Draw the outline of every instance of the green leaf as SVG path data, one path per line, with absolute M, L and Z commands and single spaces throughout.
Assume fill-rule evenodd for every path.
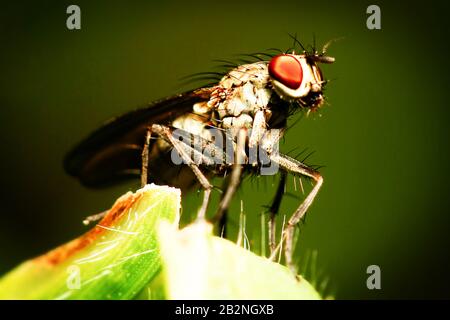
M 161 222 L 159 233 L 161 251 L 166 288 L 166 294 L 168 299 L 321 299 L 320 295 L 306 280 L 300 277 L 296 278 L 289 269 L 266 258 L 258 256 L 228 240 L 212 235 L 212 225 L 203 221 L 199 221 L 179 231 L 176 226 Z
M 0 299 L 131 299 L 147 285 L 157 274 L 161 268 L 156 228 L 161 220 L 166 220 L 168 224 L 178 226 L 180 207 L 180 191 L 174 188 L 152 185 L 148 185 L 134 194 L 130 192 L 119 198 L 102 221 L 91 230 L 82 236 L 41 256 L 23 263 L 7 274 L 0 281 Z

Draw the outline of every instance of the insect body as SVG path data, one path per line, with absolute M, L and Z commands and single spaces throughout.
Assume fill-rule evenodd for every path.
M 262 146 L 271 162 L 276 163 L 282 171 L 280 186 L 271 209 L 270 230 L 270 242 L 272 251 L 276 251 L 274 219 L 283 194 L 286 172 L 308 177 L 315 181 L 314 187 L 289 220 L 282 239 L 286 242 L 285 251 L 287 264 L 292 265 L 292 246 L 294 227 L 302 218 L 313 201 L 322 183 L 321 174 L 301 162 L 273 151 L 286 126 L 288 117 L 297 110 L 315 110 L 323 104 L 323 87 L 325 83 L 318 63 L 332 63 L 335 59 L 316 52 L 309 53 L 305 51 L 301 54 L 280 54 L 268 60 L 238 66 L 225 74 L 216 85 L 191 91 L 157 102 L 146 108 L 133 111 L 112 120 L 96 131 L 69 153 L 65 160 L 65 168 L 68 173 L 80 179 L 83 184 L 93 187 L 102 187 L 124 179 L 141 176 L 142 184 L 151 182 L 179 187 L 186 190 L 199 183 L 205 191 L 199 216 L 204 218 L 212 186 L 208 179 L 209 175 L 230 173 L 226 189 L 222 197 L 216 217 L 220 217 L 226 210 L 244 172 L 255 170 L 259 164 L 251 161 L 247 155 L 248 150 Z M 236 155 L 239 148 L 244 150 L 243 162 L 227 162 L 229 156 L 223 146 L 216 143 L 217 137 L 213 137 L 211 128 L 230 139 Z M 181 165 L 174 163 L 170 150 L 176 151 L 183 161 Z M 197 145 L 211 153 L 198 153 Z M 249 136 L 244 138 L 243 131 L 249 132 Z M 191 144 L 193 137 L 198 138 L 196 143 Z M 185 139 L 179 139 L 179 131 Z M 218 158 L 226 161 L 217 162 Z

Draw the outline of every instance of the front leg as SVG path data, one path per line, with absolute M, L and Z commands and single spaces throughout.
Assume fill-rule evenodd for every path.
M 279 247 L 284 240 L 286 245 L 284 246 L 286 263 L 293 272 L 296 272 L 292 259 L 292 254 L 293 242 L 295 227 L 304 216 L 314 200 L 323 182 L 323 179 L 319 172 L 294 159 L 282 154 L 273 154 L 270 158 L 279 165 L 282 170 L 295 174 L 305 176 L 311 178 L 315 181 L 315 185 L 303 202 L 296 210 L 289 220 L 286 228 L 283 233 L 282 239 L 279 245 Z M 272 253 L 272 257 L 274 257 L 274 253 Z
M 257 146 L 264 135 L 266 131 L 266 125 L 267 127 L 266 118 L 266 113 L 263 109 L 259 109 L 255 114 L 252 126 L 252 129 L 251 134 L 249 140 L 249 148 L 253 148 Z

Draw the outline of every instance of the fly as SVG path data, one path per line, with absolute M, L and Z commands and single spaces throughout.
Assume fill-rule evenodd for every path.
M 270 162 L 277 165 L 281 172 L 279 186 L 270 209 L 269 232 L 269 243 L 272 255 L 285 243 L 284 250 L 287 265 L 292 268 L 292 258 L 293 238 L 295 227 L 304 216 L 317 194 L 323 182 L 323 178 L 318 171 L 297 160 L 274 151 L 277 144 L 287 126 L 287 118 L 298 110 L 314 111 L 324 104 L 323 88 L 326 83 L 319 67 L 321 63 L 334 63 L 334 58 L 326 55 L 327 44 L 319 54 L 315 49 L 307 51 L 295 37 L 294 40 L 304 49 L 300 55 L 293 51 L 270 56 L 269 61 L 261 60 L 236 66 L 225 73 L 218 83 L 157 101 L 144 108 L 129 112 L 111 120 L 95 131 L 71 151 L 65 158 L 64 166 L 67 173 L 79 179 L 83 185 L 90 187 L 103 187 L 132 178 L 140 177 L 142 186 L 150 182 L 178 187 L 185 191 L 200 185 L 204 191 L 203 201 L 198 213 L 198 218 L 204 218 L 213 186 L 209 181 L 209 177 L 226 175 L 224 192 L 213 220 L 224 222 L 225 213 L 244 174 L 261 170 L 262 164 L 250 157 L 250 151 L 256 148 L 262 149 Z M 315 182 L 312 189 L 287 222 L 280 243 L 276 246 L 275 235 L 275 218 L 283 196 L 287 173 L 310 178 Z M 226 137 L 226 146 L 230 141 L 235 159 L 231 163 L 224 144 L 218 144 L 211 134 L 212 129 Z M 173 157 L 174 151 L 182 161 L 176 164 Z M 198 150 L 208 150 L 207 154 Z

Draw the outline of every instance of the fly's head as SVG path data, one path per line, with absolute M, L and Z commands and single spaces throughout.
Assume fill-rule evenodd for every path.
M 268 67 L 269 76 L 273 89 L 282 100 L 289 102 L 297 102 L 300 106 L 314 111 L 324 103 L 323 88 L 326 83 L 319 67 L 320 62 L 329 64 L 334 62 L 334 58 L 321 54 L 305 52 L 299 55 L 295 54 L 281 54 L 274 57 L 270 60 Z

